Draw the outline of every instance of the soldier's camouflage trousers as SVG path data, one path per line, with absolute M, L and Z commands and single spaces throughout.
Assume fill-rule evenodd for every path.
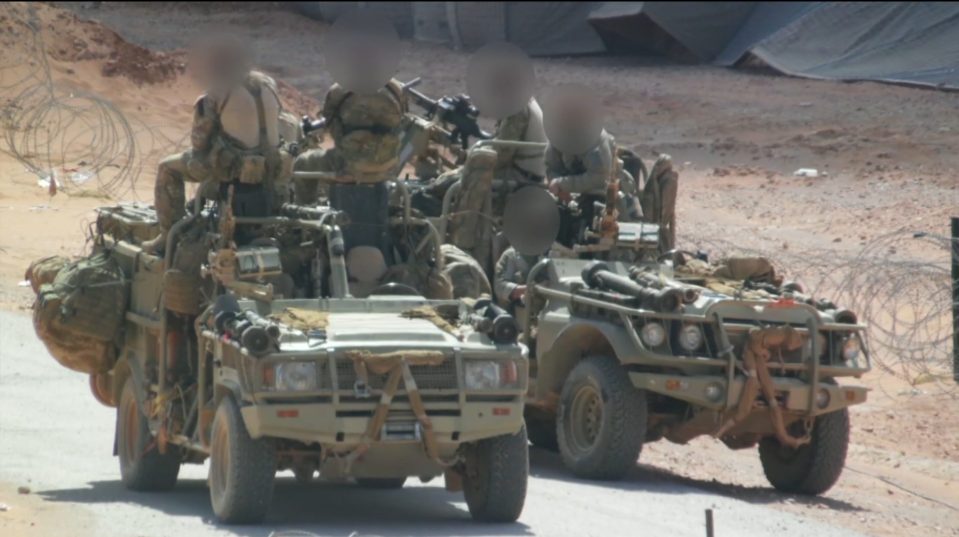
M 207 177 L 195 166 L 191 166 L 192 154 L 190 150 L 168 156 L 159 163 L 155 188 L 155 207 L 159 226 L 162 232 L 168 231 L 174 223 L 185 216 L 185 182 L 201 182 Z

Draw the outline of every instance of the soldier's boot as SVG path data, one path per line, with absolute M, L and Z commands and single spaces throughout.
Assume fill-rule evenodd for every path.
M 159 166 L 157 178 L 155 185 L 155 207 L 160 233 L 156 238 L 141 243 L 141 247 L 144 252 L 154 255 L 158 255 L 165 251 L 166 242 L 168 233 L 173 224 L 185 216 L 185 194 L 183 178 L 164 161 Z

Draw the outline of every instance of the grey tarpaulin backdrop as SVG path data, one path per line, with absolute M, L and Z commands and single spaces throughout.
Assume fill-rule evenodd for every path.
M 488 42 L 503 39 L 516 43 L 532 55 L 548 56 L 607 53 L 664 55 L 684 62 L 708 62 L 733 67 L 746 57 L 758 58 L 770 66 L 787 74 L 814 78 L 887 81 L 959 89 L 959 4 L 940 2 L 907 3 L 902 2 L 608 2 L 299 2 L 302 13 L 331 22 L 342 13 L 362 6 L 390 17 L 402 37 L 449 44 L 471 50 Z

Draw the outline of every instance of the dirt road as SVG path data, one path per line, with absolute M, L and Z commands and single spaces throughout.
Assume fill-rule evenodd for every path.
M 704 535 L 704 509 L 714 508 L 718 534 L 739 536 L 806 535 L 846 537 L 858 534 L 789 514 L 712 494 L 640 468 L 621 483 L 601 484 L 574 480 L 565 475 L 558 457 L 534 449 L 532 456 L 532 474 L 526 508 L 519 522 L 512 525 L 481 525 L 472 523 L 459 494 L 447 493 L 438 482 L 411 485 L 400 491 L 366 491 L 347 485 L 321 484 L 305 486 L 294 483 L 292 475 L 281 475 L 268 523 L 258 527 L 224 528 L 212 522 L 205 480 L 206 467 L 187 466 L 174 492 L 160 494 L 130 493 L 120 483 L 116 459 L 111 456 L 114 428 L 114 411 L 96 403 L 88 392 L 85 377 L 62 368 L 50 358 L 35 337 L 28 316 L 0 312 L 0 476 L 0 502 L 10 509 L 0 513 L 0 534 L 9 537 L 68 535 L 75 537 L 148 537 L 226 535 L 265 537 L 276 531 L 303 530 L 326 536 L 371 535 L 660 535 L 697 537 Z M 22 485 L 30 488 L 29 495 L 15 492 Z

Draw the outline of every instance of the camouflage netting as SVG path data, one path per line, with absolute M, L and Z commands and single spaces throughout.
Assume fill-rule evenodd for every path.
M 36 331 L 52 356 L 62 365 L 73 370 L 90 374 L 103 373 L 111 369 L 115 361 L 115 342 L 120 331 L 127 302 L 129 284 L 120 268 L 107 251 L 71 262 L 63 258 L 45 258 L 32 264 L 27 274 L 33 285 L 38 289 L 33 318 Z

